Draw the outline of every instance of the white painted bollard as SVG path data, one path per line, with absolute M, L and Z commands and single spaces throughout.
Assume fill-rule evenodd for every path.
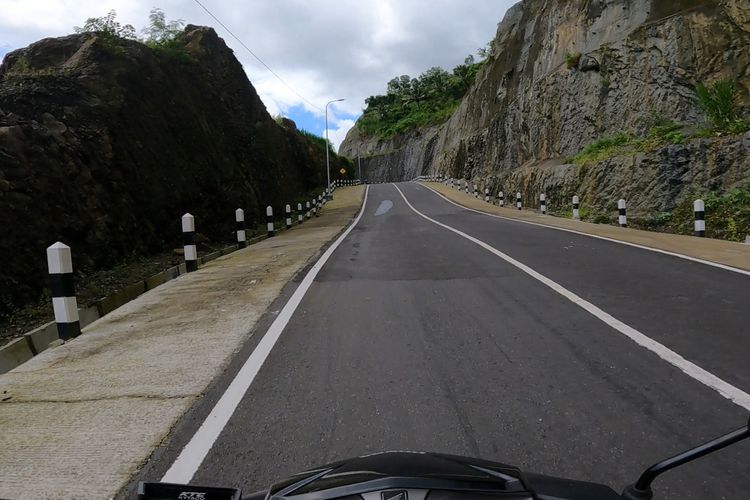
M 272 206 L 268 205 L 266 209 L 267 221 L 267 235 L 269 238 L 274 236 L 275 233 L 274 228 L 273 214 L 273 210 Z
M 302 225 L 304 218 L 302 210 L 302 203 L 298 203 L 297 206 L 297 223 Z
M 499 191 L 497 195 L 498 206 L 500 207 L 504 207 L 504 195 L 503 191 Z
M 196 271 L 198 267 L 197 262 L 197 251 L 195 243 L 195 229 L 194 216 L 188 213 L 187 213 L 182 216 L 182 226 L 184 249 L 184 256 L 187 272 L 191 272 Z
M 315 215 L 316 215 L 317 208 L 316 199 L 313 199 L 311 203 L 311 217 Z
M 71 252 L 70 247 L 61 242 L 57 242 L 46 249 L 50 280 L 53 310 L 59 338 L 63 340 L 71 339 L 80 335 L 80 325 L 74 284 Z
M 285 219 L 286 225 L 286 229 L 290 229 L 292 225 L 291 211 L 291 207 L 289 203 L 285 205 L 285 209 L 286 221 Z
M 310 206 L 310 202 L 308 201 L 306 201 L 305 208 L 306 209 L 305 218 L 308 219 L 310 218 L 311 214 Z
M 489 188 L 485 188 L 485 202 L 489 203 L 490 199 L 489 192 Z
M 522 208 L 522 200 L 521 193 L 519 192 L 517 192 L 516 197 L 516 205 L 518 210 L 521 210 Z
M 572 199 L 572 216 L 574 220 L 580 220 L 579 201 L 579 197 L 575 194 Z
M 246 248 L 246 227 L 245 223 L 244 210 L 240 208 L 235 210 L 236 229 L 236 233 L 238 248 Z
M 543 192 L 539 197 L 540 203 L 540 211 L 542 215 L 546 215 L 546 196 Z
M 627 227 L 626 204 L 625 199 L 618 200 L 619 223 L 620 227 Z
M 694 232 L 695 236 L 700 237 L 705 237 L 705 205 L 703 200 L 698 199 L 693 202 L 695 216 L 694 223 Z

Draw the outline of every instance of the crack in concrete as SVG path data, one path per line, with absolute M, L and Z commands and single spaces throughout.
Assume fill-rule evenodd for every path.
M 174 395 L 170 396 L 154 395 L 129 395 L 107 396 L 92 398 L 73 399 L 69 400 L 63 399 L 44 399 L 18 400 L 14 401 L 10 399 L 0 401 L 0 408 L 4 405 L 18 404 L 59 403 L 64 403 L 68 404 L 75 403 L 83 403 L 101 401 L 126 400 L 131 399 L 173 400 L 197 398 L 202 394 L 191 394 L 187 395 Z

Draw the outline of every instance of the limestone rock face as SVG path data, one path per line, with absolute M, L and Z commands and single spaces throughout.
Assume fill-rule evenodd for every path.
M 119 40 L 112 42 L 90 33 L 43 40 L 6 55 L 0 68 L 0 315 L 15 305 L 37 298 L 47 282 L 45 248 L 59 239 L 73 248 L 74 266 L 79 271 L 113 264 L 124 256 L 159 252 L 181 245 L 180 216 L 188 211 L 196 217 L 197 231 L 215 241 L 233 241 L 234 209 L 244 207 L 248 225 L 258 222 L 268 203 L 280 207 L 302 192 L 325 185 L 323 152 L 291 127 L 274 123 L 232 52 L 210 27 L 187 26 L 178 39 L 183 51 L 155 50 L 135 41 Z
M 635 158 L 612 159 L 594 167 L 579 167 L 565 162 L 595 139 L 623 132 L 642 134 L 659 119 L 692 125 L 705 119 L 695 100 L 694 84 L 725 78 L 737 81 L 741 107 L 750 105 L 750 4 L 745 0 L 523 0 L 510 9 L 499 24 L 489 59 L 455 113 L 444 124 L 389 138 L 361 136 L 354 127 L 342 145 L 341 153 L 348 156 L 362 155 L 363 177 L 373 180 L 406 180 L 418 175 L 437 174 L 470 179 L 493 190 L 540 192 L 553 190 L 551 184 L 564 186 L 563 193 L 585 195 L 589 204 L 605 206 L 627 192 L 631 207 L 666 210 L 700 182 L 720 192 L 750 179 L 747 154 L 734 139 L 703 139 L 642 154 Z M 567 67 L 565 54 L 580 55 L 576 66 Z

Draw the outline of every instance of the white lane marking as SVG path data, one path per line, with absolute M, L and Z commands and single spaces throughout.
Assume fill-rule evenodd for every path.
M 358 223 L 364 212 L 369 190 L 367 185 L 362 206 L 355 220 L 325 252 L 311 268 L 256 347 L 194 435 L 162 478 L 162 482 L 186 484 L 190 481 L 233 414 L 298 306 L 317 275 L 332 254 Z
M 746 410 L 750 410 L 750 395 L 682 357 L 682 356 L 619 320 L 550 279 L 486 243 L 459 230 L 433 219 L 417 210 L 407 199 L 403 192 L 394 184 L 406 203 L 416 214 L 433 223 L 465 238 L 497 256 L 539 281 L 591 314 L 606 324 L 679 369 L 692 378 L 707 386 Z
M 576 234 L 629 246 L 676 257 L 738 273 L 750 276 L 750 271 L 682 254 L 616 239 L 575 230 L 529 221 L 513 218 L 481 211 L 464 206 L 451 200 L 429 186 L 423 186 L 450 203 L 462 209 L 495 218 L 527 224 Z
M 375 211 L 374 216 L 379 216 L 384 214 L 388 212 L 393 206 L 393 202 L 390 200 L 383 200 Z

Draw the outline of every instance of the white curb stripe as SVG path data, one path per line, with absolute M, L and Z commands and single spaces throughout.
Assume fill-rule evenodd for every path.
M 602 321 L 606 324 L 679 369 L 692 378 L 712 389 L 744 409 L 750 410 L 750 395 L 682 357 L 682 356 L 619 320 L 555 282 L 522 263 L 505 254 L 486 243 L 463 232 L 433 219 L 418 211 L 407 199 L 403 192 L 394 184 L 406 203 L 416 214 L 433 223 L 465 238 L 497 256 L 539 281 Z
M 629 242 L 603 236 L 596 235 L 580 231 L 539 223 L 493 214 L 470 208 L 459 204 L 449 199 L 429 186 L 424 186 L 440 197 L 459 208 L 487 216 L 505 220 L 527 224 L 567 232 L 616 243 L 650 251 L 672 256 L 714 267 L 750 276 L 750 271 L 722 264 L 701 259 L 678 253 Z
M 362 206 L 359 213 L 353 222 L 325 252 L 311 268 L 256 347 L 225 391 L 203 423 L 181 452 L 174 463 L 162 478 L 162 482 L 186 484 L 191 480 L 241 401 L 298 306 L 317 275 L 332 254 L 358 223 L 365 210 L 369 188 L 368 186 L 365 192 Z

